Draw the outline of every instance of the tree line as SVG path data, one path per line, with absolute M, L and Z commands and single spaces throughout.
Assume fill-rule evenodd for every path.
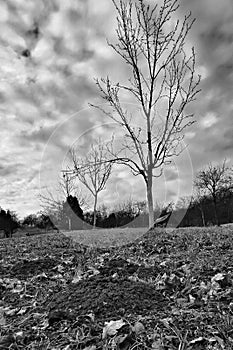
M 126 226 L 129 227 L 147 227 L 149 215 L 146 201 L 134 201 L 130 198 L 124 202 L 120 203 L 111 210 L 104 205 L 99 206 L 95 211 L 83 210 L 80 203 L 85 204 L 85 198 L 80 199 L 75 195 L 70 194 L 75 188 L 74 183 L 66 177 L 62 184 L 66 194 L 65 199 L 58 202 L 50 198 L 50 205 L 44 205 L 42 213 L 27 215 L 23 220 L 19 220 L 16 213 L 9 210 L 0 209 L 0 230 L 4 231 L 6 237 L 11 237 L 16 230 L 21 227 L 36 227 L 39 229 L 57 229 L 70 230 L 89 229 L 94 226 L 101 228 L 110 228 Z M 172 214 L 167 226 L 174 227 L 207 226 L 212 225 L 219 225 L 233 222 L 233 168 L 227 167 L 225 161 L 221 164 L 214 165 L 211 163 L 204 169 L 197 172 L 194 182 L 193 196 L 181 198 L 176 204 L 170 203 L 166 206 L 161 206 L 157 204 L 154 210 L 154 217 L 157 218 L 163 212 L 170 210 Z M 51 202 L 55 206 L 51 210 Z M 80 196 L 82 192 L 77 192 Z
M 116 143 L 113 134 L 110 140 L 104 142 L 100 139 L 92 143 L 83 156 L 79 146 L 70 148 L 70 159 L 72 164 L 63 169 L 63 190 L 65 198 L 55 198 L 51 193 L 41 196 L 45 213 L 55 225 L 70 229 L 77 229 L 90 224 L 94 227 L 127 225 L 138 220 L 138 225 L 153 226 L 156 215 L 156 198 L 153 198 L 153 178 L 161 176 L 165 166 L 171 163 L 172 158 L 179 155 L 185 148 L 183 141 L 186 130 L 196 121 L 190 107 L 198 96 L 201 76 L 196 73 L 196 56 L 194 48 L 189 47 L 188 37 L 195 20 L 189 12 L 182 17 L 179 11 L 179 0 L 164 0 L 160 3 L 150 4 L 144 0 L 131 1 L 112 0 L 116 15 L 116 43 L 107 43 L 127 68 L 128 76 L 122 81 L 113 82 L 109 76 L 97 78 L 96 85 L 104 104 L 96 105 L 90 103 L 91 107 L 109 118 L 120 129 L 123 141 Z M 177 225 L 183 225 L 188 216 L 188 226 L 199 220 L 190 219 L 200 213 L 202 226 L 211 222 L 220 226 L 225 216 L 220 209 L 221 205 L 226 200 L 231 209 L 231 188 L 226 184 L 233 179 L 224 162 L 223 167 L 210 164 L 209 168 L 200 172 L 194 185 L 196 192 L 184 209 L 173 205 L 173 214 L 170 221 Z M 118 165 L 128 167 L 133 176 L 139 176 L 144 180 L 147 210 L 143 212 L 137 211 L 134 204 L 131 208 L 106 213 L 98 209 L 99 193 L 105 189 L 113 168 Z M 93 209 L 90 213 L 86 209 L 89 199 L 80 192 L 74 192 L 72 187 L 76 180 L 87 190 L 91 198 Z M 210 219 L 210 211 L 215 218 Z M 227 217 L 231 221 L 231 212 Z M 131 101 L 127 105 L 124 101 Z
M 154 219 L 160 216 L 162 212 L 171 211 L 173 212 L 168 225 L 174 227 L 218 225 L 233 222 L 233 168 L 227 166 L 225 161 L 221 164 L 209 164 L 203 169 L 197 172 L 193 185 L 193 195 L 189 197 L 183 197 L 176 203 L 170 203 L 162 205 L 156 204 L 154 210 Z M 61 227 L 65 229 L 81 229 L 90 228 L 89 225 L 104 228 L 125 226 L 134 227 L 147 227 L 149 218 L 147 201 L 140 201 L 129 199 L 110 210 L 104 205 L 96 207 L 92 210 L 83 210 L 88 201 L 81 191 L 77 189 L 75 182 L 75 178 L 69 177 L 67 173 L 62 179 L 61 188 L 65 189 L 65 200 L 59 202 L 53 198 L 42 197 L 44 209 L 50 216 L 55 218 Z

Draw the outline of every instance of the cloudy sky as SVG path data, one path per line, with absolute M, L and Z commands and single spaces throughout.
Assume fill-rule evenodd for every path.
M 0 2 L 0 121 L 0 207 L 16 211 L 20 217 L 41 210 L 38 194 L 46 188 L 55 190 L 60 174 L 66 163 L 68 150 L 73 145 L 79 143 L 81 152 L 85 155 L 87 145 L 98 136 L 106 138 L 114 127 L 102 114 L 90 108 L 88 103 L 101 103 L 93 78 L 110 76 L 114 81 L 124 82 L 127 72 L 125 65 L 112 49 L 108 47 L 106 40 L 115 41 L 115 11 L 111 0 L 49 0 L 9 0 Z M 182 0 L 178 15 L 181 19 L 190 9 L 196 20 L 189 37 L 189 46 L 195 46 L 197 57 L 197 72 L 202 75 L 201 92 L 193 107 L 197 123 L 187 130 L 185 142 L 188 146 L 181 156 L 175 159 L 171 167 L 166 169 L 162 177 L 155 180 L 154 189 L 156 198 L 160 203 L 171 200 L 176 201 L 179 196 L 191 194 L 193 175 L 210 161 L 220 163 L 225 157 L 232 166 L 233 136 L 233 101 L 233 0 Z M 142 179 L 133 177 L 127 169 L 119 168 L 114 171 L 106 189 L 101 195 L 101 202 L 110 206 L 130 196 L 140 200 L 145 199 L 145 188 Z

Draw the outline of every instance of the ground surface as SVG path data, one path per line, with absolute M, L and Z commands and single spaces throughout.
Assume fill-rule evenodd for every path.
M 127 245 L 115 247 L 96 247 L 84 246 L 61 234 L 50 234 L 27 237 L 0 240 L 0 349 L 84 349 L 88 350 L 103 349 L 146 349 L 167 350 L 174 349 L 185 350 L 210 349 L 208 350 L 233 349 L 233 230 L 230 225 L 218 228 L 196 229 L 198 228 L 169 230 L 158 229 L 147 233 Z M 109 238 L 109 245 L 117 245 L 113 230 Z
M 85 230 L 71 231 L 62 231 L 63 234 L 72 238 L 76 242 L 93 247 L 102 247 L 117 246 L 125 244 L 132 242 L 136 239 L 142 237 L 144 233 L 146 233 L 148 229 L 146 228 L 132 228 L 122 227 L 124 228 L 104 229 L 93 229 L 89 231 Z

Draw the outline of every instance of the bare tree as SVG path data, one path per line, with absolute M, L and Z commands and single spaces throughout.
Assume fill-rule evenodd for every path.
M 45 193 L 39 195 L 40 204 L 43 209 L 42 212 L 51 217 L 55 222 L 59 222 L 63 217 L 65 215 L 68 222 L 69 229 L 72 229 L 71 224 L 71 219 L 64 211 L 64 206 L 67 200 L 71 195 L 75 196 L 78 200 L 80 207 L 84 208 L 84 209 L 89 207 L 89 203 L 90 199 L 88 195 L 84 194 L 82 190 L 78 185 L 75 177 L 67 172 L 63 172 L 63 174 L 60 178 L 58 186 L 55 193 L 48 189 L 46 189 Z
M 74 168 L 73 175 L 77 177 L 80 182 L 85 186 L 94 198 L 93 217 L 93 228 L 97 227 L 96 226 L 96 218 L 98 198 L 99 193 L 104 190 L 112 170 L 113 163 L 108 161 L 108 151 L 111 149 L 112 141 L 104 145 L 100 138 L 96 144 L 92 144 L 89 152 L 83 157 L 77 156 L 78 151 L 74 148 L 71 149 L 70 152 Z
M 58 219 L 59 216 L 62 211 L 64 202 L 64 199 L 61 198 L 60 194 L 58 195 L 53 194 L 51 190 L 47 189 L 46 189 L 45 193 L 40 193 L 38 197 L 39 197 L 40 204 L 42 208 L 42 213 L 46 214 L 50 216 L 54 219 L 54 218 Z
M 66 172 L 63 172 L 62 176 L 60 179 L 59 183 L 59 187 L 62 193 L 64 194 L 65 198 L 66 198 L 74 193 L 73 192 L 77 190 L 77 185 L 75 182 L 75 178 L 71 176 L 71 175 Z
M 220 223 L 219 218 L 217 210 L 217 201 L 219 193 L 225 188 L 228 187 L 232 180 L 229 172 L 229 168 L 226 165 L 226 160 L 221 165 L 217 165 L 209 164 L 206 170 L 201 170 L 197 175 L 194 184 L 198 190 L 202 192 L 202 194 L 210 194 L 212 198 L 214 206 L 214 213 L 217 226 L 221 224 Z
M 64 195 L 66 199 L 71 195 L 72 195 L 78 198 L 79 204 L 83 209 L 85 209 L 89 208 L 90 204 L 90 197 L 88 194 L 84 193 L 77 182 L 77 177 L 71 174 L 69 170 L 63 172 L 62 177 L 59 183 L 59 187 L 61 191 Z
M 205 194 L 204 194 L 202 189 L 196 186 L 194 194 L 192 198 L 192 204 L 198 208 L 200 212 L 201 216 L 202 225 L 205 227 L 206 226 L 206 222 L 204 209 L 204 205 L 206 198 L 207 198 Z
M 118 40 L 116 44 L 109 43 L 110 47 L 120 56 L 127 65 L 131 74 L 127 84 L 113 83 L 109 77 L 95 80 L 102 97 L 108 104 L 110 110 L 94 105 L 90 105 L 100 110 L 121 126 L 127 133 L 125 148 L 128 156 L 118 157 L 118 161 L 130 167 L 134 175 L 142 175 L 146 185 L 148 207 L 149 211 L 149 227 L 153 226 L 153 205 L 152 182 L 154 176 L 161 176 L 163 165 L 170 163 L 170 158 L 181 153 L 183 149 L 181 142 L 184 136 L 185 129 L 194 123 L 193 114 L 186 111 L 186 106 L 196 99 L 200 77 L 195 75 L 195 52 L 193 47 L 187 56 L 186 51 L 186 38 L 194 22 L 190 13 L 181 21 L 176 19 L 176 14 L 179 7 L 178 0 L 164 0 L 161 6 L 147 4 L 145 0 L 128 1 L 118 0 L 112 0 L 117 13 L 117 27 L 116 31 Z M 140 107 L 140 112 L 136 117 L 122 105 L 125 95 L 133 99 Z M 140 119 L 140 127 L 132 126 L 136 118 Z M 155 169 L 160 170 L 155 174 Z

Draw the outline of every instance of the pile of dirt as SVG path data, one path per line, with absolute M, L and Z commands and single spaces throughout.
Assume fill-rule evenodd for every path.
M 155 290 L 154 286 L 139 281 L 135 281 L 124 278 L 103 277 L 98 275 L 99 276 L 94 276 L 87 280 L 84 280 L 77 283 L 68 285 L 66 289 L 61 292 L 52 295 L 48 311 L 54 310 L 58 308 L 64 311 L 67 310 L 72 310 L 76 317 L 85 314 L 93 313 L 98 321 L 102 321 L 103 322 L 109 319 L 117 319 L 120 317 L 134 317 L 137 315 L 147 315 L 151 313 L 155 313 L 167 307 L 167 303 L 166 301 L 160 292 Z

